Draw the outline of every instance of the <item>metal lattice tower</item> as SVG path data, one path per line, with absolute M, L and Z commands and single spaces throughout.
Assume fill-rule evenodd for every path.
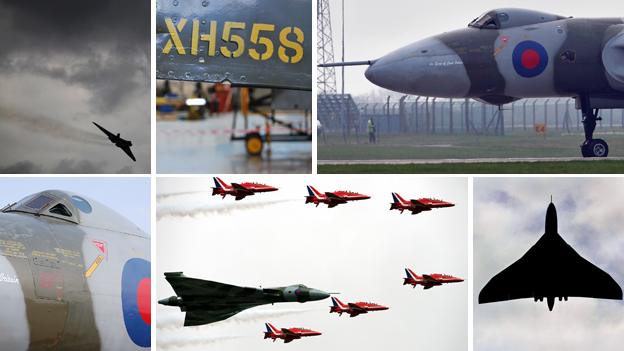
M 329 0 L 318 0 L 317 11 L 317 49 L 318 57 L 317 64 L 333 63 L 334 61 L 333 44 Z M 317 66 L 317 82 L 318 94 L 336 94 L 336 77 L 334 67 L 322 68 Z

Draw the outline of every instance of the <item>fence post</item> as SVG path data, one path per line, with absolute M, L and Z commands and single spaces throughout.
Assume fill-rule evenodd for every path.
M 454 132 L 453 110 L 453 100 L 452 97 L 449 101 L 449 134 L 453 134 Z

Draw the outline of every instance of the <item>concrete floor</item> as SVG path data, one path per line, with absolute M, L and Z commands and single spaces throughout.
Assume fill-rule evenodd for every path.
M 251 157 L 247 155 L 243 141 L 230 141 L 230 131 L 232 127 L 232 113 L 199 121 L 186 121 L 182 120 L 168 121 L 158 121 L 156 125 L 157 135 L 157 172 L 161 174 L 212 173 L 232 174 L 239 173 L 311 173 L 312 167 L 311 142 L 303 142 L 272 143 L 270 155 L 267 151 L 266 144 L 262 157 Z M 297 123 L 304 121 L 302 116 L 280 116 L 280 118 L 291 120 Z M 265 123 L 259 118 L 251 118 L 249 126 L 253 127 Z M 242 118 L 238 118 L 239 125 L 236 129 L 242 129 Z M 278 133 L 279 129 L 274 129 L 274 133 Z

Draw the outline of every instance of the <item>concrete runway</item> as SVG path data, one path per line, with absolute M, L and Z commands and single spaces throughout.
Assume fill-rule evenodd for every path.
M 449 163 L 453 164 L 470 163 L 505 163 L 528 162 L 532 163 L 539 162 L 563 162 L 574 161 L 599 162 L 602 160 L 623 161 L 624 157 L 591 158 L 575 157 L 562 157 L 554 158 L 486 158 L 464 159 L 398 159 L 376 160 L 317 160 L 318 165 L 394 165 L 417 164 L 445 164 Z
M 267 152 L 266 143 L 262 157 L 249 157 L 245 150 L 244 141 L 230 141 L 230 131 L 232 127 L 232 114 L 228 113 L 217 117 L 213 117 L 199 121 L 158 121 L 156 125 L 157 135 L 157 172 L 162 174 L 207 173 L 220 173 L 224 174 L 245 173 L 311 173 L 312 166 L 311 147 L 311 142 L 297 142 L 271 143 L 271 154 Z M 249 126 L 264 125 L 263 120 L 259 118 L 252 118 Z M 302 116 L 294 116 L 287 118 L 281 116 L 281 118 L 299 122 L 303 121 Z M 242 125 L 242 117 L 238 122 Z M 278 129 L 274 129 L 274 133 L 278 133 Z

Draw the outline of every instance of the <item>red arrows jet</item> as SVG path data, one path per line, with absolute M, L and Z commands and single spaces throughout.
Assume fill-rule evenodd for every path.
M 419 276 L 410 269 L 406 267 L 405 271 L 407 276 L 404 280 L 403 285 L 412 285 L 414 288 L 418 285 L 423 285 L 424 289 L 429 289 L 434 286 L 438 286 L 443 284 L 450 283 L 463 282 L 464 280 L 460 278 L 449 275 L 443 274 L 437 274 L 437 273 L 428 275 L 426 274 Z
M 440 200 L 428 198 L 412 199 L 409 201 L 404 200 L 398 193 L 392 192 L 393 201 L 391 204 L 390 210 L 399 210 L 402 214 L 404 210 L 412 211 L 412 215 L 417 214 L 423 211 L 429 211 L 434 208 L 440 208 L 451 207 L 456 206 L 452 203 Z
M 309 194 L 306 198 L 305 203 L 314 203 L 318 207 L 319 203 L 324 203 L 328 205 L 328 208 L 331 208 L 341 204 L 347 203 L 349 201 L 361 200 L 370 199 L 370 196 L 357 193 L 353 192 L 345 191 L 325 192 L 324 194 L 321 193 L 313 187 L 308 185 L 307 188 Z
M 240 200 L 248 196 L 254 195 L 256 193 L 275 191 L 279 189 L 268 185 L 257 183 L 248 182 L 242 183 L 233 183 L 230 185 L 226 183 L 218 177 L 212 177 L 216 186 L 212 188 L 213 190 L 212 195 L 221 195 L 223 199 L 227 195 L 235 196 L 235 200 Z
M 330 306 L 330 313 L 338 313 L 340 317 L 344 313 L 350 314 L 350 317 L 354 317 L 360 314 L 365 314 L 371 311 L 376 311 L 387 310 L 390 308 L 385 306 L 373 303 L 365 302 L 361 302 L 349 303 L 346 305 L 341 302 L 338 298 L 332 297 L 333 306 Z
M 282 328 L 281 330 L 276 328 L 270 323 L 265 323 L 266 328 L 267 332 L 264 332 L 264 339 L 272 338 L 274 343 L 276 339 L 280 339 L 284 340 L 284 343 L 288 343 L 296 339 L 301 339 L 302 337 L 317 336 L 321 335 L 322 333 L 308 329 L 300 328 Z

